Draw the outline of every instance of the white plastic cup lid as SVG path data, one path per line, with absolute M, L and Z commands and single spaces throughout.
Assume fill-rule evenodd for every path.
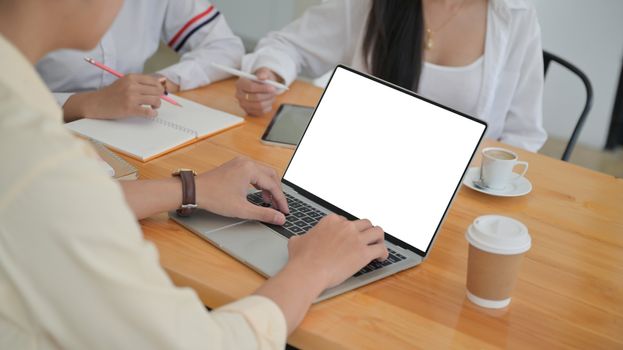
M 531 238 L 525 225 L 518 221 L 508 217 L 497 215 L 485 215 L 475 219 L 466 232 L 466 238 L 470 244 L 481 250 L 495 254 L 508 255 L 520 254 L 529 250 L 531 246 Z

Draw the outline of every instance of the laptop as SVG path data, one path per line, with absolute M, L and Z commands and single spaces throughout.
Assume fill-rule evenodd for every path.
M 264 276 L 272 276 L 279 272 L 288 260 L 287 240 L 294 235 L 304 235 L 325 215 L 333 212 L 351 220 L 366 218 L 384 229 L 390 255 L 386 261 L 373 261 L 338 286 L 325 290 L 316 301 L 321 301 L 421 264 L 428 255 L 445 216 L 459 188 L 462 179 L 486 131 L 486 123 L 428 100 L 414 93 L 342 65 L 336 67 L 281 181 L 282 188 L 288 200 L 290 213 L 284 226 L 277 226 L 253 221 L 222 217 L 205 211 L 197 211 L 192 217 L 182 218 L 171 212 L 172 219 Z M 259 192 L 250 192 L 247 199 L 257 205 L 267 206 Z

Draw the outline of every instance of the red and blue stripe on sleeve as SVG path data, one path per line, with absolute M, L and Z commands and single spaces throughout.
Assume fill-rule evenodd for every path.
M 172 48 L 177 52 L 182 48 L 192 35 L 202 28 L 210 23 L 220 15 L 220 12 L 212 5 L 205 11 L 197 15 L 188 21 L 173 37 L 168 43 L 168 46 Z

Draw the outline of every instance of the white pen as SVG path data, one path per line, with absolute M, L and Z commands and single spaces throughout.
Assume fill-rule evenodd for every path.
M 256 82 L 265 84 L 270 85 L 276 88 L 284 90 L 289 90 L 289 88 L 285 85 L 272 80 L 262 80 L 258 79 L 254 74 L 248 73 L 232 68 L 221 65 L 211 62 L 211 65 L 216 68 L 236 76 L 251 80 Z

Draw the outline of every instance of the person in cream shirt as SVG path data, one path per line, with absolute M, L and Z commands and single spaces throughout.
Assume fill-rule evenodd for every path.
M 116 183 L 101 169 L 94 152 L 87 143 L 72 136 L 63 126 L 62 111 L 32 66 L 47 52 L 63 47 L 85 50 L 94 47 L 112 21 L 121 5 L 122 0 L 0 0 L 0 161 L 2 168 L 0 177 L 0 349 L 284 349 L 287 335 L 297 327 L 313 301 L 326 288 L 339 284 L 373 259 L 386 259 L 387 251 L 382 241 L 383 231 L 366 220 L 350 221 L 334 215 L 327 217 L 306 235 L 289 240 L 289 260 L 285 268 L 251 295 L 207 313 L 194 290 L 175 287 L 159 264 L 155 246 L 143 239 L 137 220 L 154 214 L 179 208 L 182 202 L 182 186 L 179 178 Z M 289 208 L 274 170 L 246 159 L 236 159 L 196 177 L 196 205 L 219 214 L 283 224 Z M 247 202 L 246 191 L 250 183 L 263 191 L 277 209 L 257 207 Z
M 345 64 L 416 92 L 437 102 L 486 121 L 490 125 L 486 136 L 534 152 L 542 147 L 547 136 L 542 124 L 543 68 L 540 28 L 533 5 L 527 0 L 329 0 L 307 10 L 302 17 L 278 31 L 270 33 L 260 41 L 254 51 L 243 58 L 242 69 L 254 73 L 261 79 L 273 79 L 289 85 L 301 72 L 316 78 L 333 69 L 336 64 Z M 272 110 L 277 89 L 241 78 L 237 85 L 236 95 L 242 107 L 251 115 L 260 115 Z

